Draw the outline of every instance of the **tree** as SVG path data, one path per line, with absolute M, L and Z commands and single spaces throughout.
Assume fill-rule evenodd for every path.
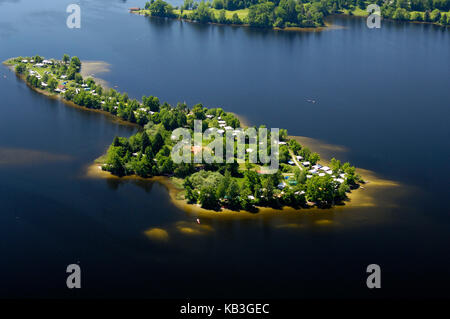
M 187 176 L 188 176 L 194 172 L 195 170 L 192 164 L 186 163 L 180 163 L 176 168 L 174 171 L 175 176 L 182 178 L 184 178 Z
M 78 69 L 81 67 L 81 63 L 80 59 L 76 56 L 75 56 L 73 57 L 72 57 L 70 65 L 75 68 Z
M 410 15 L 408 11 L 406 9 L 402 8 L 397 8 L 394 13 L 393 15 L 393 19 L 398 20 L 408 20 L 410 19 Z
M 339 171 L 341 167 L 341 163 L 340 161 L 335 159 L 336 158 L 332 158 L 330 162 L 330 167 L 332 171 L 336 173 L 339 172 Z
M 129 110 L 128 117 L 128 119 L 127 120 L 132 123 L 136 123 L 136 118 L 133 110 Z
M 440 21 L 440 24 L 444 26 L 448 24 L 447 16 L 446 14 L 442 14 Z
M 144 130 L 143 134 L 142 132 L 141 145 L 140 150 L 144 153 L 147 148 L 147 147 L 151 146 L 151 143 L 148 135 L 146 131 Z
M 21 63 L 20 63 L 16 65 L 15 69 L 16 73 L 21 74 L 22 74 L 26 71 L 26 67 L 25 64 Z
M 440 11 L 438 9 L 434 9 L 431 13 L 430 16 L 430 18 L 432 22 L 436 22 L 440 21 L 441 15 Z
M 196 104 L 192 109 L 192 113 L 194 114 L 194 118 L 198 120 L 204 120 L 206 119 L 205 110 L 202 104 Z
M 240 192 L 240 188 L 235 179 L 232 179 L 227 189 L 226 193 L 226 197 L 228 200 L 228 204 L 230 208 L 234 209 L 238 209 L 240 206 L 240 195 L 239 197 Z
M 152 147 L 152 151 L 155 153 L 159 152 L 159 150 L 163 147 L 164 143 L 164 141 L 162 136 L 158 131 L 154 136 L 151 141 Z
M 211 22 L 215 20 L 215 18 L 214 14 L 205 2 L 201 2 L 198 6 L 197 9 L 192 12 L 190 18 L 193 20 L 198 21 L 201 23 L 206 23 Z
M 224 198 L 231 181 L 231 173 L 227 170 L 224 175 L 224 178 L 220 181 L 218 186 L 217 187 L 217 197 L 220 198 Z
M 121 146 L 120 140 L 118 136 L 115 136 L 113 140 L 112 146 L 113 145 L 115 147 Z
M 217 20 L 218 23 L 222 24 L 226 24 L 228 21 L 226 17 L 225 10 L 221 9 L 223 10 L 220 10 L 218 19 Z
M 336 193 L 336 199 L 340 200 L 344 200 L 347 196 L 346 193 L 350 191 L 350 189 L 347 183 L 345 182 L 344 182 L 339 185 L 339 186 Z
M 106 166 L 104 166 L 107 170 L 114 174 L 114 175 L 121 176 L 125 175 L 125 168 L 122 161 L 123 152 L 123 148 L 121 146 L 115 147 L 117 146 L 111 146 L 108 150 L 107 155 Z
M 246 188 L 250 190 L 252 194 L 258 189 L 261 187 L 261 182 L 258 174 L 254 171 L 249 170 L 244 173 L 244 188 Z
M 273 26 L 274 20 L 274 3 L 269 2 L 262 3 L 250 6 L 247 19 L 251 26 L 260 27 L 269 27 Z
M 237 13 L 234 13 L 232 16 L 231 23 L 237 25 L 242 24 L 242 22 Z
M 149 96 L 150 97 L 143 96 L 142 100 L 144 105 L 148 107 L 149 107 L 152 112 L 159 112 L 160 110 L 160 102 L 158 98 L 157 97 Z
M 64 54 L 62 60 L 64 63 L 68 63 L 70 60 L 70 58 L 68 54 Z
M 240 205 L 244 210 L 249 211 L 253 209 L 255 200 L 253 200 L 251 199 L 253 195 L 253 194 L 248 188 L 244 188 L 241 192 L 240 203 Z
M 82 84 L 83 80 L 82 76 L 80 75 L 82 74 L 76 73 L 74 76 L 74 81 L 79 84 Z
M 334 194 L 335 186 L 333 183 L 332 177 L 328 175 L 322 177 L 314 176 L 306 181 L 306 195 L 309 200 L 318 203 L 318 204 L 323 203 L 330 204 L 334 198 Z
M 309 157 L 309 161 L 310 161 L 312 165 L 314 165 L 318 162 L 320 161 L 320 156 L 319 154 L 314 152 L 315 153 L 312 153 Z
M 56 79 L 52 78 L 50 78 L 48 82 L 48 89 L 52 91 L 55 90 L 58 84 L 58 81 Z
M 210 187 L 203 187 L 201 188 L 198 200 L 201 205 L 202 208 L 211 209 L 217 209 L 219 205 L 218 204 L 218 199 L 217 199 L 215 190 L 213 187 L 209 186 Z
M 134 161 L 134 170 L 137 175 L 143 177 L 151 177 L 153 173 L 153 164 L 151 158 L 150 161 L 147 157 L 143 157 L 139 160 Z
M 424 14 L 424 20 L 425 22 L 429 22 L 431 21 L 430 14 L 429 10 L 426 10 Z
M 416 21 L 420 21 L 424 20 L 422 18 L 422 14 L 419 12 L 412 12 L 411 16 L 411 20 Z
M 149 6 L 148 5 L 148 10 L 150 10 L 150 14 L 153 16 L 164 17 L 174 17 L 173 8 L 171 5 L 166 2 L 162 0 L 158 0 L 151 2 Z
M 212 5 L 213 8 L 219 10 L 224 8 L 224 1 L 222 0 L 213 0 Z
M 306 170 L 301 170 L 298 168 L 296 168 L 294 173 L 294 177 L 296 181 L 300 184 L 304 184 L 305 183 L 307 179 L 306 175 Z

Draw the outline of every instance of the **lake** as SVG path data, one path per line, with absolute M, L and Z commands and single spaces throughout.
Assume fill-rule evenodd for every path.
M 152 19 L 128 13 L 128 7 L 143 6 L 145 1 L 80 1 L 82 12 L 81 29 L 68 29 L 66 8 L 71 1 L 0 0 L 0 59 L 38 54 L 50 58 L 60 58 L 65 52 L 87 61 L 105 61 L 110 70 L 96 75 L 118 90 L 140 99 L 144 95 L 153 95 L 172 104 L 184 100 L 190 105 L 200 102 L 209 107 L 222 107 L 247 119 L 251 124 L 288 129 L 290 135 L 305 136 L 329 145 L 329 152 L 400 186 L 379 191 L 376 204 L 311 212 L 300 211 L 294 216 L 283 213 L 228 219 L 212 215 L 201 219 L 203 228 L 196 228 L 196 213 L 183 211 L 172 204 L 165 186 L 156 182 L 91 178 L 86 176 L 86 168 L 106 150 L 115 136 L 129 136 L 137 132 L 135 127 L 123 125 L 102 114 L 78 109 L 32 91 L 5 66 L 0 66 L 0 254 L 0 297 L 183 297 L 368 298 L 391 297 L 449 297 L 450 271 L 450 212 L 446 200 L 449 194 L 450 161 L 450 35 L 449 30 L 430 25 L 382 21 L 381 30 L 368 29 L 363 18 L 334 17 L 329 21 L 339 27 L 321 32 L 287 32 L 215 25 L 201 25 L 165 19 Z M 66 266 L 77 262 L 82 268 L 82 289 L 73 291 L 66 288 Z M 382 268 L 382 289 L 374 291 L 366 287 L 366 267 L 374 262 Z M 170 237 L 164 241 L 153 240 L 144 234 L 151 228 L 164 228 Z

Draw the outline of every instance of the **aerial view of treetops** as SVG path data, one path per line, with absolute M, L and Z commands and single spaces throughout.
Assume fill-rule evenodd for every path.
M 132 12 L 147 16 L 175 18 L 200 23 L 216 23 L 221 24 L 244 25 L 255 27 L 284 29 L 317 28 L 326 26 L 324 18 L 330 15 L 341 14 L 359 16 L 368 16 L 367 5 L 376 4 L 380 7 L 381 14 L 383 18 L 394 20 L 430 23 L 443 26 L 450 26 L 450 0 L 394 0 L 390 1 L 378 0 L 373 2 L 361 0 L 283 0 L 277 1 L 255 0 L 221 0 L 203 1 L 185 0 L 183 5 L 176 7 L 162 0 L 152 0 L 145 4 L 144 8 L 129 8 Z
M 138 132 L 130 137 L 115 137 L 106 154 L 96 161 L 101 169 L 117 176 L 138 176 L 142 178 L 150 178 L 154 176 L 167 176 L 180 190 L 180 194 L 187 203 L 199 205 L 203 208 L 218 211 L 225 208 L 237 211 L 242 210 L 252 212 L 258 211 L 258 207 L 268 207 L 279 208 L 285 206 L 300 208 L 316 207 L 325 208 L 344 203 L 348 198 L 347 194 L 364 182 L 349 163 L 342 163 L 334 158 L 330 162 L 320 164 L 320 156 L 288 136 L 287 130 L 279 129 L 276 151 L 280 169 L 270 170 L 267 163 L 249 161 L 250 157 L 258 151 L 262 142 L 259 134 L 265 126 L 253 127 L 258 139 L 253 142 L 245 136 L 245 161 L 239 164 L 235 156 L 232 162 L 214 162 L 210 163 L 190 161 L 186 163 L 175 163 L 171 155 L 173 147 L 180 141 L 179 136 L 174 136 L 174 129 L 183 128 L 193 135 L 196 123 L 201 120 L 201 132 L 211 129 L 217 133 L 225 146 L 225 136 L 232 136 L 232 145 L 236 150 L 238 137 L 243 131 L 240 121 L 234 114 L 225 112 L 222 108 L 207 108 L 200 104 L 189 107 L 184 102 L 173 106 L 162 102 L 155 96 L 143 96 L 141 101 L 129 98 L 128 93 L 120 93 L 113 89 L 105 89 L 91 77 L 84 79 L 80 73 L 82 65 L 79 58 L 64 55 L 62 60 L 48 59 L 39 56 L 13 58 L 3 62 L 14 70 L 19 77 L 26 81 L 28 85 L 42 94 L 55 96 L 85 108 L 107 112 L 123 120 L 139 127 Z M 214 139 L 203 139 L 201 146 L 189 144 L 189 156 L 195 157 L 199 151 L 202 155 L 215 153 L 209 146 Z M 269 144 L 267 150 L 269 154 L 273 144 Z M 267 130 L 270 139 L 271 131 Z

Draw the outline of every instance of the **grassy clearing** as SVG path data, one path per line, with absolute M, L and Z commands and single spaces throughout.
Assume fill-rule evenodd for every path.
M 354 8 L 350 9 L 352 10 L 347 9 L 343 9 L 343 14 L 349 15 L 350 10 L 351 11 L 353 16 L 357 16 L 364 17 L 368 16 L 368 12 L 364 9 L 362 9 L 358 7 Z

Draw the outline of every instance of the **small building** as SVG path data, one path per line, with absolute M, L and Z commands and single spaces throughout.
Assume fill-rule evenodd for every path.
M 290 165 L 294 165 L 295 163 L 291 160 L 289 160 L 288 163 Z
M 310 165 L 310 162 L 308 161 L 304 161 L 306 162 L 302 162 L 302 165 L 306 167 Z

